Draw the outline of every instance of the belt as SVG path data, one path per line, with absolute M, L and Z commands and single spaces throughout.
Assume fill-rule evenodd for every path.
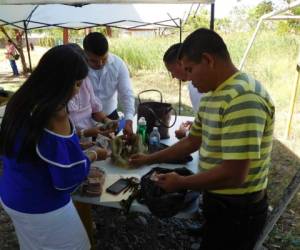
M 208 192 L 207 191 L 203 194 L 206 195 L 208 197 L 210 197 L 222 200 L 229 203 L 238 205 L 241 204 L 254 204 L 259 202 L 264 199 L 264 198 L 266 195 L 266 189 L 264 189 L 256 192 L 244 194 L 231 195 L 219 194 Z

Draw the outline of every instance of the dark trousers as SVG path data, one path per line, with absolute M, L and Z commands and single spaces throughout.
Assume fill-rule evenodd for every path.
M 203 237 L 201 243 L 201 250 L 252 250 L 266 222 L 268 207 L 267 198 L 266 194 L 258 201 L 253 202 L 252 198 L 248 196 L 235 199 L 229 196 L 228 200 L 225 195 L 217 195 L 205 192 L 203 196 L 203 212 L 205 219 L 203 231 Z
M 118 120 L 119 118 L 119 116 L 117 110 L 114 110 L 111 114 L 107 115 L 108 118 L 112 120 Z
M 19 75 L 18 69 L 16 63 L 16 61 L 14 60 L 9 60 L 11 68 L 12 68 L 13 74 L 14 75 L 16 76 Z
M 109 119 L 114 120 L 119 120 L 120 117 L 119 116 L 117 110 L 114 110 L 112 113 L 107 116 Z M 120 131 L 122 131 L 125 125 L 125 121 L 124 119 L 124 123 L 120 123 L 119 121 L 119 126 L 115 134 L 117 135 Z

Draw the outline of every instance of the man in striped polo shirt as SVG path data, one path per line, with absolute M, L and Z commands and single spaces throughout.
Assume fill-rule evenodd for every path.
M 268 207 L 265 189 L 267 185 L 271 151 L 275 108 L 269 95 L 259 82 L 243 72 L 238 71 L 231 61 L 229 53 L 225 44 L 221 37 L 213 31 L 201 28 L 195 31 L 186 38 L 182 46 L 179 57 L 189 78 L 200 92 L 206 93 L 201 100 L 199 110 L 191 129 L 190 135 L 168 149 L 149 155 L 138 155 L 131 157 L 132 164 L 139 165 L 166 161 L 199 150 L 199 173 L 194 175 L 185 177 L 172 173 L 160 175 L 157 184 L 168 191 L 184 189 L 204 190 L 203 211 L 206 221 L 200 249 L 227 250 L 253 249 L 256 241 L 264 226 L 266 220 Z

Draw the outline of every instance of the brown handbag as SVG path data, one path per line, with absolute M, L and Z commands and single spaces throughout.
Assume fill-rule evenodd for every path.
M 151 89 L 140 92 L 138 95 L 138 100 L 139 102 L 137 110 L 137 120 L 141 117 L 145 117 L 147 124 L 147 129 L 146 131 L 148 135 L 153 131 L 153 127 L 158 127 L 161 139 L 165 139 L 169 138 L 169 129 L 175 125 L 177 118 L 177 114 L 175 110 L 170 103 L 166 103 L 162 102 L 163 98 L 162 97 L 162 93 L 158 90 L 152 89 Z M 151 101 L 141 102 L 140 95 L 146 92 L 156 92 L 160 94 L 160 102 Z M 173 110 L 175 117 L 174 122 L 170 125 L 171 116 Z

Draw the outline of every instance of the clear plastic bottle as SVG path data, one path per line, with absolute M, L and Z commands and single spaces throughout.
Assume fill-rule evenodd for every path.
M 137 130 L 137 134 L 140 134 L 142 138 L 143 143 L 145 144 L 146 142 L 146 138 L 147 134 L 146 136 L 147 123 L 145 117 L 140 117 L 140 119 L 138 121 Z
M 150 133 L 149 138 L 149 150 L 150 152 L 154 152 L 158 150 L 159 150 L 160 138 L 160 134 L 157 127 L 153 127 L 153 131 Z

